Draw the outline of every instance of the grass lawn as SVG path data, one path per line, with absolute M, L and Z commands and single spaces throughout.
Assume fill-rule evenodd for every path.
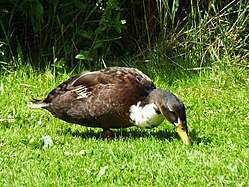
M 184 145 L 178 137 L 173 126 L 166 121 L 157 128 L 149 130 L 134 127 L 120 130 L 114 130 L 116 138 L 112 141 L 106 141 L 101 138 L 102 130 L 67 123 L 55 118 L 47 111 L 40 109 L 29 109 L 26 104 L 33 98 L 41 99 L 54 87 L 69 77 L 68 73 L 60 73 L 55 76 L 52 70 L 47 69 L 42 72 L 35 71 L 34 68 L 28 67 L 15 71 L 2 71 L 0 77 L 0 119 L 14 119 L 14 122 L 0 122 L 0 186 L 102 186 L 245 186 L 249 186 L 249 82 L 248 69 L 233 67 L 219 68 L 202 71 L 182 71 L 178 72 L 169 70 L 152 70 L 149 75 L 155 80 L 155 84 L 174 93 L 183 101 L 187 108 L 187 116 L 190 135 L 194 141 L 193 147 Z M 39 140 L 45 135 L 49 135 L 52 139 L 54 144 L 48 148 L 43 148 Z

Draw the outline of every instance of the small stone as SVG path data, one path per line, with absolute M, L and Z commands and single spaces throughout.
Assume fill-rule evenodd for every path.
M 63 153 L 68 156 L 72 155 L 71 154 L 70 152 L 66 151 Z
M 106 171 L 108 167 L 109 166 L 104 166 L 103 168 L 102 166 L 98 174 L 97 175 L 98 178 L 102 177 L 106 172 Z
M 82 150 L 77 154 L 81 155 L 85 155 L 86 154 L 85 150 Z
M 42 145 L 43 148 L 48 148 L 52 146 L 53 145 L 53 141 L 52 138 L 48 135 L 44 135 L 43 137 L 39 139 L 39 141 Z

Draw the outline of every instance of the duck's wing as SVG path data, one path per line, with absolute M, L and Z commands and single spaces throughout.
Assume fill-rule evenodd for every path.
M 104 88 L 101 86 L 108 86 L 113 88 L 111 89 L 121 89 L 121 91 L 128 87 L 132 89 L 138 93 L 142 92 L 143 94 L 147 95 L 151 90 L 155 89 L 155 86 L 149 77 L 140 71 L 134 68 L 114 67 L 110 67 L 112 68 L 108 68 L 98 71 L 92 72 L 88 72 L 82 75 L 76 79 L 70 84 L 67 87 L 68 90 L 75 91 L 81 90 L 84 93 L 94 95 L 98 92 L 98 90 Z
M 91 111 L 97 111 L 104 108 L 106 112 L 107 111 L 114 111 L 120 113 L 127 113 L 131 105 L 135 104 L 145 99 L 151 91 L 155 89 L 155 86 L 149 77 L 144 74 L 140 71 L 136 69 L 132 68 L 115 67 L 111 67 L 98 71 L 86 73 L 82 75 L 73 81 L 66 89 L 69 90 L 75 94 L 79 102 L 71 108 L 76 112 L 76 105 L 79 107 L 84 105 L 85 108 L 91 109 Z
M 61 84 L 50 92 L 47 97 L 43 100 L 37 100 L 32 103 L 34 104 L 47 103 L 51 103 L 54 99 L 68 92 L 72 92 L 71 96 L 80 99 L 85 99 L 91 96 L 98 96 L 101 91 L 104 91 L 112 97 L 113 94 L 115 94 L 119 97 L 125 97 L 121 95 L 124 94 L 128 94 L 128 96 L 126 95 L 126 98 L 135 97 L 134 99 L 138 99 L 138 97 L 143 97 L 147 96 L 149 92 L 155 88 L 155 86 L 149 77 L 140 71 L 134 68 L 116 67 L 109 68 L 103 69 L 99 71 L 90 72 L 86 72 L 80 76 L 76 76 L 72 77 L 66 81 Z

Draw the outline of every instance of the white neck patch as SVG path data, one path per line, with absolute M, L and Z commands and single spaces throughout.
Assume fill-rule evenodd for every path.
M 130 108 L 130 118 L 134 125 L 144 128 L 151 128 L 155 127 L 159 125 L 163 122 L 164 118 L 165 117 L 161 114 L 159 114 L 156 112 L 158 109 L 158 107 L 153 103 L 148 104 L 143 107 L 140 106 L 141 102 L 139 101 L 136 105 L 132 105 Z
M 173 124 L 176 126 L 174 127 L 178 127 L 179 126 L 181 121 L 179 117 L 178 118 L 178 122 Z

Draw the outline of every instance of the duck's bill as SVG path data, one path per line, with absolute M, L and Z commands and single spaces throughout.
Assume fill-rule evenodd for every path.
M 191 140 L 187 132 L 185 127 L 184 126 L 182 122 L 180 122 L 178 126 L 176 128 L 177 132 L 182 140 L 185 144 L 190 145 L 192 144 Z

